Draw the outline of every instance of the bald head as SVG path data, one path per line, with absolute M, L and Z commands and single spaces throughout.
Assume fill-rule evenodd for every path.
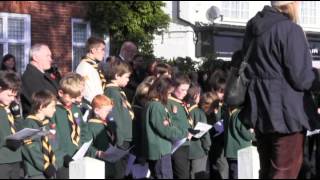
M 137 46 L 132 42 L 131 41 L 127 41 L 126 42 L 125 41 L 121 47 L 120 54 L 120 55 L 125 61 L 132 62 L 132 61 L 134 57 L 138 52 Z

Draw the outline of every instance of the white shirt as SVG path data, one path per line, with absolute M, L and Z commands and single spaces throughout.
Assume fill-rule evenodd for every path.
M 81 61 L 76 70 L 76 72 L 85 78 L 85 83 L 84 98 L 91 103 L 93 99 L 96 95 L 100 95 L 104 93 L 103 91 L 102 84 L 99 74 L 95 68 L 87 62 Z

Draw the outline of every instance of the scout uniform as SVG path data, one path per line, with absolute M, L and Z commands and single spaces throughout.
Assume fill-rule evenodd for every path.
M 12 150 L 7 147 L 6 144 L 5 138 L 10 135 L 14 134 L 19 130 L 16 125 L 16 122 L 8 107 L 4 107 L 6 106 L 0 104 L 0 179 L 17 179 L 21 177 L 19 177 L 20 163 L 22 160 L 21 152 L 21 148 L 15 151 Z
M 97 151 L 101 151 L 105 152 L 109 147 L 109 144 L 114 145 L 115 143 L 115 131 L 111 125 L 107 124 L 107 122 L 99 119 L 89 119 L 88 124 L 88 133 L 89 135 L 93 140 L 92 146 L 90 148 L 90 156 L 96 158 L 96 153 Z M 122 175 L 123 170 L 121 170 L 122 166 L 121 162 L 111 163 L 105 161 L 106 174 L 106 178 L 115 179 L 123 178 L 123 173 Z
M 243 124 L 239 118 L 239 114 L 241 110 L 242 109 L 234 109 L 231 113 L 231 114 L 230 118 L 226 120 L 225 133 L 226 136 L 225 141 L 225 155 L 228 161 L 229 165 L 229 172 L 234 172 L 230 174 L 230 178 L 237 178 L 237 156 L 238 150 L 251 146 L 254 139 L 255 138 L 254 133 L 251 133 L 247 127 Z
M 190 115 L 186 104 L 180 100 L 175 98 L 171 96 L 168 100 L 168 108 L 172 116 L 172 123 L 181 130 L 186 131 L 190 128 L 193 128 L 194 124 L 193 120 Z M 189 151 L 189 146 L 190 144 L 188 140 L 184 145 L 179 148 L 173 155 L 172 160 L 173 158 L 173 168 L 174 178 L 181 179 L 189 179 L 190 170 Z
M 194 175 L 200 172 L 205 172 L 206 170 L 208 154 L 209 150 L 210 150 L 211 144 L 210 133 L 206 133 L 202 138 L 198 139 L 193 138 L 190 142 L 190 147 L 189 158 L 191 161 L 191 178 L 193 179 L 197 178 Z M 197 106 L 199 105 L 191 105 L 189 109 L 190 115 L 193 120 L 195 125 L 199 122 L 206 123 L 207 123 L 207 119 L 205 113 Z
M 172 149 L 172 141 L 178 140 L 182 139 L 188 135 L 188 131 L 179 129 L 173 124 L 171 115 L 166 107 L 162 103 L 157 100 L 154 100 L 148 103 L 144 120 L 143 127 L 143 133 L 142 137 L 146 139 L 142 142 L 146 143 L 147 150 L 147 159 L 150 160 L 150 168 L 154 175 L 159 179 L 172 179 L 171 151 Z
M 91 102 L 96 95 L 103 94 L 104 90 L 106 86 L 106 81 L 102 72 L 99 67 L 100 61 L 95 60 L 88 57 L 84 57 L 80 62 L 76 70 L 76 72 L 85 78 L 85 83 L 84 98 L 89 102 Z
M 108 84 L 105 93 L 106 96 L 113 100 L 114 104 L 114 107 L 112 113 L 113 118 L 116 124 L 116 144 L 124 149 L 128 149 L 132 140 L 132 132 L 133 124 L 132 120 L 134 119 L 134 113 L 130 104 L 127 99 L 125 94 L 120 87 L 117 86 L 112 84 Z
M 52 123 L 56 124 L 57 136 L 61 150 L 65 152 L 68 156 L 73 156 L 82 145 L 84 143 L 90 140 L 87 135 L 87 124 L 83 121 L 81 112 L 79 108 L 74 104 L 70 107 L 68 108 L 64 107 L 61 103 L 56 106 L 56 111 L 52 119 Z
M 26 172 L 29 178 L 33 179 L 37 177 L 38 178 L 46 178 L 44 173 L 47 168 L 51 165 L 57 169 L 62 166 L 63 154 L 58 152 L 57 144 L 54 143 L 46 137 L 42 137 L 34 140 L 26 140 L 24 146 L 22 150 Z M 40 120 L 34 116 L 28 116 L 25 121 L 25 128 L 40 129 L 45 127 L 48 131 L 50 125 L 49 120 Z

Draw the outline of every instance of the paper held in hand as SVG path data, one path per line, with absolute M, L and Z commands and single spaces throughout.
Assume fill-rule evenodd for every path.
M 198 122 L 195 128 L 193 129 L 201 131 L 197 134 L 192 137 L 199 139 L 200 138 L 210 130 L 213 126 L 209 125 L 205 123 Z
M 90 141 L 83 144 L 82 146 L 73 157 L 72 159 L 76 161 L 77 160 L 81 160 L 83 157 L 84 159 L 84 157 L 87 152 L 93 141 L 92 138 Z
M 107 162 L 114 163 L 118 161 L 130 153 L 130 151 L 134 146 L 131 147 L 127 150 L 123 150 L 115 146 L 110 145 L 110 146 L 105 153 L 106 155 L 107 156 L 103 159 L 107 161 Z
M 26 129 L 21 130 L 18 132 L 14 134 L 7 137 L 6 139 L 14 140 L 18 140 L 22 141 L 28 139 L 29 139 L 37 135 L 42 131 L 38 129 L 24 128 Z
M 183 138 L 185 139 L 178 140 L 172 143 L 172 149 L 171 154 L 174 154 L 176 150 L 180 148 L 187 140 L 187 138 Z

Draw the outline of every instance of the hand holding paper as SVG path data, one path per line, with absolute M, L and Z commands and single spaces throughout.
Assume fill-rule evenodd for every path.
M 195 135 L 194 138 L 200 139 L 198 138 L 200 138 L 212 128 L 212 126 L 204 123 L 198 122 L 195 128 L 193 129 L 196 130 L 201 131 Z

